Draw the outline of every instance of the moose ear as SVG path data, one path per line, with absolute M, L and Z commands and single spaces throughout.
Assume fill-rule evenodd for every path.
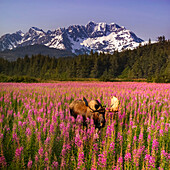
M 83 100 L 86 106 L 88 106 L 88 103 L 85 97 L 83 97 Z

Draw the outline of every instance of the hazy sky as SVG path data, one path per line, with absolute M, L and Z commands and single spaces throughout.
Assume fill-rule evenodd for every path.
M 70 25 L 77 24 L 84 25 L 91 21 L 97 22 L 116 23 L 121 26 L 124 26 L 128 29 L 132 31 L 139 37 L 145 40 L 151 39 L 155 41 L 158 36 L 165 35 L 166 39 L 170 39 L 170 0 L 0 0 L 0 36 L 7 33 L 12 33 L 21 30 L 25 33 L 29 30 L 29 28 L 34 26 L 43 29 L 44 31 L 56 29 L 60 27 L 67 27 Z

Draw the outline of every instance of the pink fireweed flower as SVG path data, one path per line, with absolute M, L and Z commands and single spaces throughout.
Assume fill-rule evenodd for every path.
M 35 162 L 37 163 L 39 159 L 37 153 L 35 156 Z
M 139 138 L 138 140 L 140 141 L 138 142 L 143 141 L 143 133 L 140 133 Z
M 87 135 L 86 135 L 84 136 L 83 137 L 83 141 L 85 141 L 86 143 L 87 139 Z
M 48 120 L 46 124 L 47 127 L 51 126 L 50 125 L 50 120 Z
M 46 133 L 47 128 L 45 126 L 43 129 L 44 134 L 45 133 Z
M 138 155 L 137 149 L 134 149 L 132 153 L 133 153 L 134 164 L 135 162 L 136 166 L 139 166 L 138 162 L 138 158 L 140 158 L 140 155 Z
M 21 121 L 18 121 L 18 125 L 22 127 L 23 126 Z
M 87 134 L 90 139 L 91 137 L 95 132 L 95 128 L 96 127 L 92 126 L 91 127 L 87 129 Z
M 95 133 L 94 136 L 94 140 L 98 139 L 99 137 L 98 133 Z
M 37 137 L 39 142 L 41 139 L 41 132 L 37 132 Z
M 3 135 L 4 134 L 0 133 L 0 140 L 3 139 Z
M 51 110 L 49 110 L 48 109 L 47 114 L 50 114 L 51 112 Z
M 57 119 L 56 116 L 52 116 L 52 119 L 54 123 L 57 123 Z
M 30 170 L 32 167 L 32 160 L 30 160 L 27 165 L 27 166 Z
M 135 126 L 132 126 L 132 129 L 136 128 L 138 126 L 133 125 Z
M 22 126 L 24 127 L 27 123 L 28 122 L 23 122 Z
M 80 124 L 83 122 L 83 117 L 79 115 L 78 115 L 76 119 L 76 121 L 79 125 Z
M 49 143 L 51 139 L 50 137 L 47 137 L 44 143 L 45 145 L 49 145 Z
M 165 126 L 165 132 L 168 132 L 169 128 L 167 127 L 170 127 L 170 124 L 168 123 L 166 123 Z
M 65 158 L 66 153 L 67 155 L 67 150 L 64 144 L 63 147 L 61 154 L 63 158 L 64 156 Z
M 160 143 L 156 140 L 158 139 L 153 139 L 152 148 L 152 150 L 158 150 L 159 144 Z
M 91 170 L 96 170 L 96 168 L 95 167 L 91 167 Z
M 93 145 L 93 149 L 95 153 L 98 151 L 98 144 L 96 143 L 94 144 Z
M 53 122 L 50 126 L 50 130 L 49 131 L 50 133 L 54 133 L 54 127 Z
M 44 160 L 46 164 L 49 160 L 47 157 L 46 157 Z
M 59 126 L 60 127 L 60 131 L 64 130 L 65 129 L 65 125 L 64 122 L 61 122 Z
M 117 138 L 120 142 L 121 144 L 123 141 L 123 136 L 121 136 L 121 135 L 118 131 L 118 134 Z
M 151 125 L 151 129 L 154 130 L 155 128 L 155 126 L 153 125 Z
M 111 137 L 112 131 L 111 126 L 107 126 L 106 133 L 106 138 L 109 137 Z
M 31 135 L 31 131 L 30 128 L 26 128 L 26 133 L 25 131 L 26 135 L 26 136 L 30 136 Z
M 0 100 L 1 103 L 4 97 L 1 97 Z
M 0 168 L 5 167 L 7 165 L 6 160 L 4 156 L 1 156 L 0 159 Z
M 102 168 L 105 168 L 107 164 L 106 165 L 107 161 L 107 153 L 105 150 L 103 153 L 98 155 L 98 160 L 97 164 Z
M 68 122 L 66 128 L 68 132 L 69 130 L 71 126 L 72 125 Z
M 167 157 L 168 160 L 170 160 L 170 152 Z
M 157 128 L 158 131 L 160 128 L 160 126 L 155 127 Z
M 61 106 L 61 102 L 58 102 L 57 106 L 59 106 L 57 107 Z
M 69 116 L 69 119 L 72 124 L 76 123 L 75 122 L 75 118 L 73 116 Z
M 22 150 L 23 150 L 23 147 L 19 147 L 21 148 L 17 148 L 15 152 L 15 158 L 20 159 Z
M 90 120 L 87 116 L 86 123 L 89 124 L 90 124 Z
M 43 148 L 40 148 L 38 151 L 39 155 L 42 156 L 43 156 L 43 151 L 44 153 Z
M 77 163 L 78 167 L 76 168 L 81 169 L 81 167 L 84 163 L 84 152 L 79 152 L 78 157 L 78 165 Z
M 133 121 L 130 121 L 130 126 L 133 126 Z
M 37 118 L 37 122 L 43 122 L 43 120 L 40 116 L 38 117 Z
M 164 135 L 164 131 L 161 129 L 160 128 L 159 133 L 162 137 Z
M 135 135 L 133 138 L 133 143 L 137 141 L 137 137 Z
M 110 145 L 109 150 L 112 151 L 114 150 L 114 144 L 115 146 L 114 142 L 111 142 Z
M 84 143 L 83 142 L 80 138 L 79 132 L 77 135 L 76 133 L 75 140 L 75 145 L 76 143 L 77 147 L 82 147 L 80 146 Z
M 165 157 L 166 158 L 168 158 L 168 152 L 167 154 L 165 150 L 162 150 L 161 153 L 161 155 Z
M 147 141 L 148 143 L 151 139 L 151 135 L 149 133 L 148 135 Z
M 13 140 L 19 141 L 18 140 L 20 139 L 18 138 L 16 133 L 14 133 L 13 136 Z
M 127 153 L 124 158 L 126 159 L 124 160 L 128 162 L 131 161 L 131 153 Z
M 148 167 L 152 167 L 155 168 L 155 158 L 153 157 L 148 154 L 146 154 L 145 157 L 145 161 L 149 162 L 148 163 Z
M 62 111 L 59 112 L 60 118 L 60 120 L 64 120 L 64 118 L 65 120 L 64 115 Z
M 123 158 L 120 156 L 118 159 L 118 163 L 121 164 L 123 163 Z
M 58 162 L 54 161 L 53 160 L 52 167 L 55 169 L 59 168 L 58 167 Z
M 41 106 L 41 102 L 38 102 L 38 106 Z

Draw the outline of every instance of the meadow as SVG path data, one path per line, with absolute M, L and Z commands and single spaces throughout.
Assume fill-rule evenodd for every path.
M 116 170 L 121 169 L 132 169 L 136 170 L 141 169 L 170 169 L 170 84 L 143 83 L 127 82 L 60 82 L 56 83 L 39 83 L 35 84 L 13 83 L 0 83 L 0 168 L 3 169 L 73 169 L 101 170 L 112 169 Z M 104 105 L 109 106 L 111 97 L 116 96 L 120 102 L 120 110 L 116 113 L 106 112 L 106 126 L 97 133 L 96 132 L 92 120 L 88 120 L 89 126 L 88 130 L 82 126 L 82 118 L 78 117 L 76 120 L 70 116 L 69 109 L 69 104 L 75 99 L 80 99 L 84 96 L 89 101 L 92 99 L 98 99 Z

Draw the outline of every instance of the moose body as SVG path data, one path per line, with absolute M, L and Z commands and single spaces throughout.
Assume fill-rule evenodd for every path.
M 100 129 L 100 128 L 104 127 L 105 123 L 105 110 L 97 100 L 92 100 L 87 107 L 86 102 L 85 104 L 84 100 L 76 100 L 71 103 L 69 109 L 70 107 L 70 114 L 76 119 L 78 115 L 82 116 L 83 118 L 83 124 L 86 125 L 87 125 L 86 122 L 87 118 L 93 118 L 95 127 L 96 128 Z M 95 108 L 96 109 L 93 109 L 93 104 Z M 90 107 L 90 103 L 91 105 L 92 107 Z
M 78 115 L 82 116 L 83 118 L 83 124 L 87 126 L 86 122 L 87 118 L 92 118 L 94 121 L 95 128 L 102 129 L 100 128 L 104 127 L 106 122 L 105 118 L 105 114 L 106 110 L 104 105 L 103 107 L 100 102 L 97 100 L 92 100 L 88 103 L 86 99 L 84 97 L 83 100 L 79 99 L 80 100 L 75 100 L 71 103 L 69 107 L 71 116 L 72 116 L 76 119 Z M 111 105 L 112 107 L 107 111 L 115 112 L 119 111 L 118 110 L 119 101 L 118 100 L 116 97 L 113 97 L 111 100 Z

